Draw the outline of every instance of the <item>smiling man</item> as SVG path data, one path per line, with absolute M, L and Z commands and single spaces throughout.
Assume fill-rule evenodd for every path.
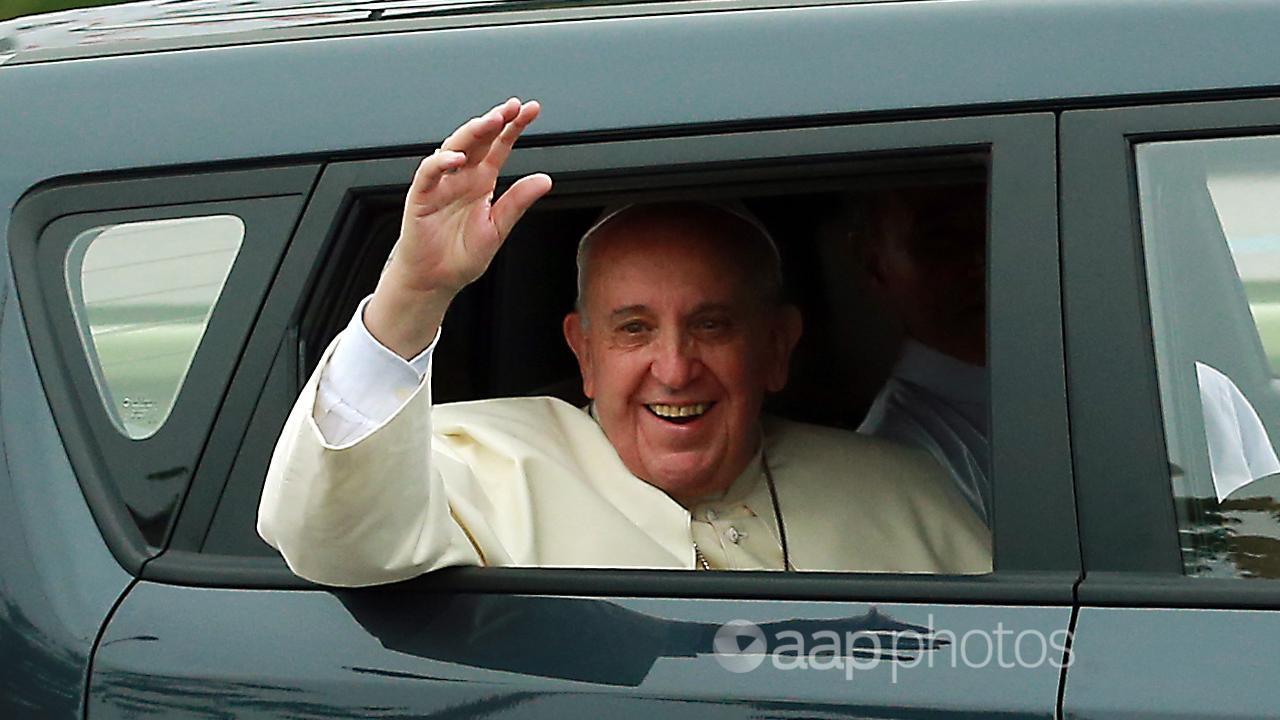
M 273 456 L 259 511 L 259 532 L 300 576 L 325 584 L 349 586 L 391 582 L 450 565 L 843 570 L 847 571 L 979 573 L 991 570 L 989 534 L 927 454 L 851 433 L 761 417 L 764 394 L 782 388 L 801 324 L 797 310 L 781 302 L 778 256 L 767 231 L 732 207 L 692 203 L 629 206 L 608 215 L 584 236 L 579 249 L 579 307 L 564 320 L 564 333 L 579 362 L 589 413 L 552 398 L 513 398 L 432 406 L 429 385 L 430 357 L 448 307 L 456 293 L 482 274 L 519 217 L 552 186 L 545 174 L 525 177 L 490 204 L 498 174 L 520 132 L 538 115 L 538 106 L 513 99 L 464 124 L 422 163 L 409 189 L 399 242 L 375 290 L 322 359 L 295 406 Z
M 564 319 L 565 336 L 579 361 L 586 395 L 592 399 L 595 416 L 627 468 L 685 505 L 723 491 L 746 466 L 759 447 L 759 421 L 764 392 L 783 389 L 790 352 L 800 334 L 800 317 L 793 307 L 782 305 L 778 257 L 768 236 L 736 209 L 687 202 L 627 207 L 611 214 L 589 231 L 580 243 L 578 310 Z

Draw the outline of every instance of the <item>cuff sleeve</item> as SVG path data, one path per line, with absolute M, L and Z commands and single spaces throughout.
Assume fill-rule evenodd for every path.
M 366 297 L 359 305 L 327 363 L 322 369 L 318 384 L 316 401 L 312 411 L 313 417 L 326 443 L 333 445 L 346 445 L 362 439 L 398 412 L 423 383 L 428 381 L 432 354 L 440 336 L 438 331 L 430 346 L 408 362 L 381 344 L 370 334 L 363 321 L 363 312 L 370 298 Z

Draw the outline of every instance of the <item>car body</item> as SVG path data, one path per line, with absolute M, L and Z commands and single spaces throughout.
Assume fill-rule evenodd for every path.
M 1244 0 L 1153 2 L 1142 0 L 807 2 L 692 0 L 588 5 L 516 3 L 399 15 L 371 11 L 359 21 L 21 50 L 0 65 L 0 235 L 4 240 L 0 325 L 0 599 L 0 707 L 6 717 L 835 717 L 1260 717 L 1274 714 L 1280 693 L 1266 678 L 1280 630 L 1280 588 L 1270 578 L 1198 577 L 1185 566 L 1162 403 L 1143 238 L 1143 147 L 1267 134 L 1280 127 L 1279 5 Z M 545 112 L 511 159 L 509 174 L 550 171 L 558 188 L 521 227 L 551 243 L 517 242 L 454 314 L 456 349 L 438 362 L 436 384 L 447 399 L 520 393 L 564 381 L 567 353 L 543 328 L 566 308 L 574 232 L 615 199 L 703 194 L 753 198 L 799 258 L 830 194 L 910 178 L 978 178 L 989 186 L 988 311 L 995 571 L 982 577 L 485 568 L 450 570 L 382 589 L 332 590 L 297 580 L 253 533 L 254 512 L 274 438 L 307 372 L 372 282 L 395 235 L 395 210 L 416 162 L 465 118 L 511 95 L 541 100 Z M 866 403 L 893 354 L 877 321 L 851 312 L 809 324 L 831 346 L 813 351 L 785 410 L 827 421 Z M 127 261 L 124 279 L 90 286 L 68 268 L 118 228 L 150 231 L 194 218 L 235 240 L 221 267 L 153 255 Z M 715 633 L 736 619 L 757 624 L 773 643 L 784 630 L 910 638 L 910 645 L 845 652 L 865 664 L 786 656 L 739 673 L 713 655 Z M 176 292 L 197 284 L 215 288 L 206 303 L 111 348 L 95 310 L 111 289 Z M 141 352 L 181 356 L 179 379 L 163 384 L 142 364 Z M 860 369 L 849 380 L 831 354 L 843 341 Z M 843 289 L 840 271 L 815 285 L 829 299 Z M 156 248 L 193 237 L 191 228 L 138 246 Z M 208 270 L 208 282 L 165 285 Z

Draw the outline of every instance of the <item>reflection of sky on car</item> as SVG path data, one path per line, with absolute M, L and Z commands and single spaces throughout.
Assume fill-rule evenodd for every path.
M 453 9 L 491 4 L 499 0 L 196 0 L 144 0 L 122 4 L 79 9 L 24 17 L 0 23 L 0 59 L 9 52 L 88 45 L 133 40 L 149 40 L 284 27 L 347 22 L 448 8 Z

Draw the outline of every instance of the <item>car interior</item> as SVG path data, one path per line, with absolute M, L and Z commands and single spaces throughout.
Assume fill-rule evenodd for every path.
M 562 337 L 561 322 L 575 302 L 577 241 L 606 208 L 634 202 L 692 199 L 742 202 L 771 233 L 781 253 L 786 297 L 802 311 L 805 329 L 793 355 L 788 387 L 766 399 L 766 411 L 789 419 L 855 430 L 893 367 L 903 337 L 899 321 L 870 291 L 856 244 L 858 233 L 868 232 L 872 204 L 888 190 L 900 188 L 986 186 L 988 170 L 983 157 L 876 160 L 871 171 L 850 172 L 846 164 L 827 174 L 793 167 L 789 176 L 772 167 L 759 180 L 705 182 L 699 177 L 557 178 L 557 191 L 539 201 L 517 225 L 485 274 L 458 296 L 448 312 L 432 362 L 432 396 L 437 403 L 509 396 L 551 395 L 580 406 L 586 404 L 575 359 Z M 203 553 L 279 557 L 254 531 L 264 470 L 286 411 L 331 341 L 346 327 L 356 306 L 373 288 L 398 235 L 404 187 L 384 188 L 354 197 L 336 219 L 325 263 L 318 271 L 299 322 L 296 355 L 284 347 L 280 358 L 297 357 L 297 362 L 277 360 L 293 370 L 274 368 L 252 424 L 254 428 L 236 461 L 202 545 Z
M 771 187 L 719 187 L 691 193 L 675 189 L 545 197 L 516 227 L 484 276 L 461 293 L 447 315 L 433 360 L 433 400 L 439 402 L 522 395 L 552 395 L 577 405 L 585 405 L 576 364 L 561 334 L 561 321 L 574 302 L 576 248 L 579 239 L 608 206 L 676 198 L 739 201 L 770 231 L 781 253 L 787 299 L 801 309 L 805 329 L 795 352 L 788 387 L 768 399 L 767 411 L 798 421 L 855 429 L 890 371 L 903 336 L 899 321 L 870 294 L 857 246 L 858 234 L 867 232 L 869 204 L 886 189 L 969 183 L 982 178 L 983 168 L 955 170 L 849 178 L 806 183 L 771 183 Z M 399 231 L 400 197 L 378 196 L 363 199 L 353 210 L 302 326 L 303 379 L 312 371 L 324 349 L 346 325 L 356 304 L 371 292 Z

